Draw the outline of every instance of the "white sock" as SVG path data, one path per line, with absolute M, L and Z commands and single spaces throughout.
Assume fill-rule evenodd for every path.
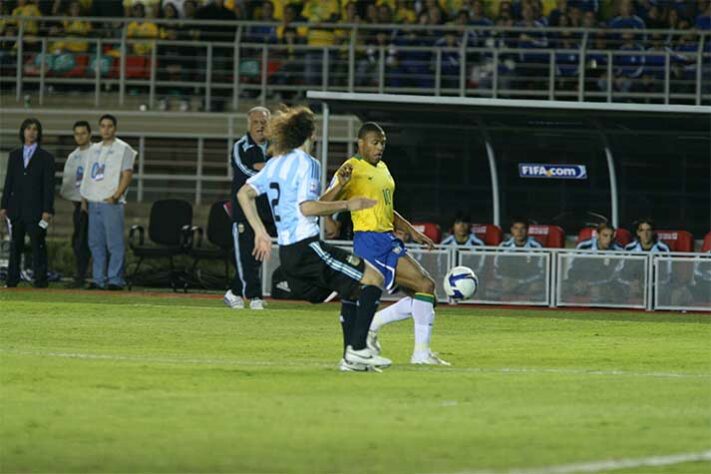
M 415 341 L 414 354 L 424 354 L 430 352 L 430 344 L 435 316 L 434 307 L 434 296 L 429 294 L 418 293 L 413 300 L 412 307 L 412 311 L 414 322 Z
M 378 331 L 383 326 L 390 323 L 406 319 L 412 315 L 412 304 L 413 300 L 409 297 L 405 297 L 393 304 L 377 312 L 376 313 L 371 323 L 370 328 L 371 331 Z

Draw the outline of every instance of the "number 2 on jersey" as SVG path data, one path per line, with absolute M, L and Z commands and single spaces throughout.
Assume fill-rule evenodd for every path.
M 275 189 L 277 194 L 275 198 L 270 201 L 273 215 L 276 223 L 281 221 L 280 217 L 277 212 L 277 206 L 279 205 L 280 193 L 280 188 L 278 183 L 273 182 L 269 184 L 270 189 Z

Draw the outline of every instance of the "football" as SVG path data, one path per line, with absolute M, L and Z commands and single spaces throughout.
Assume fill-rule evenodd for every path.
M 444 278 L 444 288 L 446 293 L 451 299 L 462 300 L 470 299 L 477 291 L 479 281 L 477 275 L 470 268 L 463 266 L 459 266 L 451 269 Z

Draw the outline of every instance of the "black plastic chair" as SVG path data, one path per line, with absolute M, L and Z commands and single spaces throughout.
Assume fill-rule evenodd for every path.
M 192 243 L 189 247 L 188 253 L 193 259 L 191 274 L 200 286 L 207 288 L 220 284 L 221 277 L 214 276 L 207 272 L 199 271 L 197 267 L 201 260 L 224 261 L 224 288 L 230 287 L 230 277 L 229 273 L 230 263 L 234 261 L 234 245 L 232 233 L 232 221 L 224 207 L 226 201 L 215 202 L 211 207 L 205 232 L 202 227 L 192 227 L 193 234 Z M 207 240 L 211 245 L 204 245 L 205 233 Z
M 167 258 L 169 262 L 169 272 L 161 272 L 151 271 L 148 278 L 139 281 L 146 284 L 156 284 L 168 282 L 175 292 L 180 287 L 187 291 L 187 283 L 180 273 L 175 271 L 174 257 L 186 254 L 190 243 L 188 236 L 192 225 L 193 210 L 191 204 L 183 200 L 167 199 L 154 202 L 151 208 L 148 231 L 148 238 L 154 245 L 147 245 L 145 241 L 145 229 L 139 225 L 132 226 L 129 235 L 129 245 L 133 253 L 139 259 L 132 274 L 128 276 L 127 281 L 129 290 L 138 280 L 140 267 L 142 262 L 147 259 L 156 259 Z M 136 234 L 138 239 L 136 243 Z

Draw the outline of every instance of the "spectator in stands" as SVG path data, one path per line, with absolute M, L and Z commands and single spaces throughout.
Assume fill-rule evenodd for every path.
M 272 25 L 260 25 L 258 26 L 251 26 L 247 28 L 246 38 L 248 42 L 264 44 L 274 44 L 278 42 L 276 26 Z M 272 1 L 267 0 L 262 3 L 260 15 L 258 19 L 259 22 L 272 23 L 276 21 L 274 17 L 274 5 Z
M 234 42 L 237 29 L 235 25 L 231 24 L 214 25 L 210 24 L 210 20 L 231 21 L 236 21 L 238 18 L 235 11 L 226 8 L 224 0 L 211 0 L 208 4 L 198 9 L 196 13 L 196 20 L 208 20 L 200 25 L 200 39 L 204 41 L 219 42 Z M 212 60 L 212 83 L 231 83 L 230 77 L 232 73 L 232 62 L 234 55 L 234 47 L 214 46 Z M 232 92 L 228 89 L 212 88 L 211 104 L 204 104 L 206 110 L 219 112 L 225 109 L 227 98 Z M 199 52 L 199 66 L 203 71 L 207 70 L 206 58 L 202 56 L 204 49 Z
M 639 16 L 634 15 L 631 0 L 620 0 L 619 5 L 619 15 L 610 21 L 609 26 L 613 29 L 645 29 L 646 26 L 643 20 Z
M 500 291 L 507 294 L 518 293 L 529 295 L 542 291 L 544 284 L 543 279 L 545 272 L 543 259 L 529 256 L 525 259 L 512 256 L 501 255 L 496 257 L 494 264 L 496 278 L 501 281 Z M 500 248 L 505 252 L 515 249 L 539 249 L 543 246 L 535 239 L 528 235 L 529 224 L 526 218 L 514 218 L 510 227 L 511 237 L 500 244 Z
M 695 27 L 700 30 L 711 30 L 711 0 L 699 0 L 699 5 L 698 9 L 699 13 L 696 19 L 695 23 Z
M 377 30 L 366 43 L 366 49 L 364 57 L 359 58 L 356 67 L 356 84 L 359 86 L 376 86 L 379 75 L 380 53 L 381 49 L 384 51 L 383 58 L 385 62 L 385 78 L 387 83 L 388 77 L 392 75 L 393 67 L 396 60 L 396 51 L 392 45 L 389 32 L 385 30 Z
M 646 218 L 636 221 L 633 225 L 634 230 L 635 228 L 636 239 L 625 247 L 625 251 L 632 252 L 669 252 L 670 250 L 667 244 L 657 238 L 655 231 L 655 223 L 650 219 Z
M 340 12 L 338 0 L 306 0 L 302 13 L 310 24 L 306 42 L 310 46 L 318 49 L 309 50 L 306 55 L 305 74 L 305 81 L 307 85 L 316 85 L 321 83 L 323 79 L 321 76 L 324 53 L 321 48 L 335 45 L 336 40 L 335 31 L 331 28 L 325 28 L 320 24 L 327 23 L 334 23 L 339 20 Z M 327 55 L 332 56 L 332 52 L 328 52 Z
M 308 28 L 303 26 L 295 27 L 292 23 L 305 23 L 306 19 L 301 16 L 298 12 L 297 6 L 293 5 L 287 5 L 284 9 L 282 24 L 277 29 L 277 36 L 280 41 L 283 39 L 284 31 L 288 28 L 294 29 L 296 32 L 300 42 L 305 43 L 308 32 Z
M 69 14 L 74 20 L 64 20 L 62 23 L 62 31 L 57 34 L 60 36 L 75 37 L 84 38 L 88 37 L 92 29 L 91 23 L 81 19 L 81 6 L 78 0 L 72 0 L 69 5 Z M 88 51 L 89 45 L 86 40 L 63 40 L 52 43 L 50 49 L 53 53 L 58 54 L 63 52 L 80 53 L 84 53 Z
M 272 0 L 274 4 L 274 17 L 278 20 L 284 20 L 285 18 L 287 9 L 290 8 L 294 11 L 294 17 L 299 17 L 303 6 L 304 0 Z
M 452 245 L 468 247 L 481 246 L 485 246 L 484 242 L 471 232 L 471 219 L 461 213 L 458 213 L 454 220 L 452 228 L 452 234 L 446 238 L 441 243 L 441 245 Z
M 250 300 L 250 309 L 263 310 L 262 292 L 259 275 L 261 264 L 253 255 L 254 245 L 254 231 L 247 221 L 242 208 L 237 201 L 237 193 L 249 178 L 255 175 L 262 169 L 269 158 L 268 151 L 270 144 L 266 135 L 268 121 L 271 115 L 270 111 L 263 107 L 255 107 L 248 112 L 247 117 L 248 132 L 234 144 L 231 159 L 233 174 L 231 195 L 233 224 L 232 229 L 237 270 L 230 288 L 224 296 L 224 303 L 232 309 L 243 309 L 245 304 L 244 299 Z M 265 194 L 257 198 L 257 208 L 263 222 L 270 223 L 270 233 L 274 234 L 273 217 Z
M 103 18 L 118 18 L 124 16 L 124 9 L 120 1 L 103 1 L 97 0 L 92 3 L 91 10 L 91 16 Z M 121 35 L 123 29 L 120 23 L 106 21 L 101 24 L 99 31 L 102 37 L 111 38 L 117 37 Z
M 60 193 L 63 198 L 73 203 L 74 208 L 73 217 L 73 232 L 71 243 L 75 261 L 75 273 L 73 282 L 68 286 L 72 288 L 82 288 L 85 284 L 85 280 L 91 255 L 88 243 L 88 209 L 86 201 L 81 200 L 80 188 L 92 144 L 91 139 L 91 127 L 87 121 L 77 121 L 73 127 L 73 133 L 77 148 L 68 156 L 64 166 L 62 182 Z
M 628 54 L 619 54 L 614 56 L 614 80 L 615 90 L 625 93 L 637 91 L 641 85 L 640 79 L 643 73 L 646 59 L 644 55 Z M 636 51 L 643 52 L 645 48 L 636 40 L 633 33 L 622 33 L 622 43 L 618 50 L 628 53 Z
M 369 24 L 378 24 L 378 9 L 376 4 L 370 3 L 366 6 L 364 18 L 364 23 Z
M 17 6 L 12 10 L 12 15 L 15 19 L 12 23 L 16 26 L 18 33 L 22 23 L 24 38 L 23 49 L 26 51 L 37 51 L 40 47 L 40 43 L 37 38 L 39 31 L 39 24 L 37 20 L 22 20 L 26 17 L 40 17 L 41 13 L 37 5 L 27 0 L 17 0 Z M 18 47 L 15 44 L 15 49 Z
M 379 24 L 390 24 L 394 23 L 393 14 L 391 7 L 385 4 L 383 4 L 378 7 L 377 19 Z
M 304 67 L 303 60 L 305 52 L 297 47 L 305 44 L 305 38 L 299 35 L 296 28 L 292 27 L 288 27 L 283 29 L 278 43 L 286 48 L 278 50 L 279 57 L 282 63 L 279 69 L 275 74 L 273 78 L 274 85 L 289 86 L 299 85 L 303 78 L 303 71 Z M 279 93 L 278 99 L 291 100 L 297 93 L 291 90 L 284 90 Z
M 6 288 L 16 287 L 20 281 L 20 266 L 22 253 L 25 246 L 25 234 L 29 236 L 32 249 L 34 288 L 47 288 L 47 250 L 45 241 L 48 226 L 54 214 L 54 157 L 42 147 L 42 126 L 38 119 L 28 118 L 22 122 L 19 131 L 21 147 L 10 151 L 8 159 L 2 198 L 0 202 L 0 222 L 6 223 L 11 237 L 10 250 Z
M 519 53 L 519 65 L 517 69 L 521 84 L 522 89 L 526 90 L 541 89 L 545 84 L 540 80 L 543 76 L 547 76 L 547 69 L 543 65 L 549 61 L 548 55 L 536 53 L 530 49 L 548 48 L 548 40 L 544 30 L 545 26 L 540 21 L 535 18 L 533 7 L 529 4 L 524 4 L 521 10 L 522 14 L 522 20 L 516 23 L 516 26 L 531 29 L 518 33 L 518 47 L 529 51 Z
M 103 142 L 94 144 L 91 148 L 86 161 L 86 171 L 83 176 L 80 188 L 81 197 L 87 202 L 89 214 L 89 225 L 88 238 L 93 261 L 92 271 L 93 281 L 87 288 L 94 289 L 122 290 L 125 284 L 124 271 L 125 244 L 124 239 L 124 209 L 126 201 L 125 195 L 133 176 L 133 166 L 137 153 L 125 142 L 117 137 L 117 120 L 113 115 L 105 114 L 99 119 L 100 133 Z
M 417 15 L 413 7 L 413 3 L 408 0 L 397 0 L 396 4 L 396 8 L 394 10 L 393 19 L 395 23 L 404 24 L 412 24 L 416 23 L 417 19 Z
M 123 0 L 124 16 L 129 17 L 134 16 L 134 7 L 139 4 L 143 5 L 144 9 L 144 16 L 148 18 L 154 18 L 158 17 L 161 1 L 159 0 Z
M 460 83 L 461 56 L 459 49 L 461 42 L 462 35 L 454 31 L 446 31 L 443 37 L 438 39 L 433 46 L 441 48 L 440 58 L 441 58 L 440 68 L 441 88 L 458 88 Z
M 132 39 L 147 39 L 154 40 L 159 38 L 159 30 L 157 25 L 150 21 L 145 21 L 146 15 L 146 10 L 144 4 L 140 3 L 134 3 L 131 9 L 132 17 L 137 19 L 128 24 L 126 32 L 127 38 Z M 131 46 L 133 54 L 141 56 L 150 54 L 154 46 L 154 41 L 135 41 Z
M 556 0 L 556 8 L 551 11 L 548 17 L 548 25 L 552 27 L 556 27 L 560 26 L 561 19 L 568 16 L 568 0 Z
M 185 50 L 185 46 L 174 44 L 161 44 L 158 48 L 158 58 L 160 65 L 158 72 L 158 78 L 162 81 L 180 82 L 185 80 L 187 70 L 191 61 Z M 187 26 L 179 20 L 179 15 L 176 4 L 169 2 L 163 5 L 163 19 L 172 20 L 172 23 L 162 23 L 159 30 L 160 34 L 160 39 L 170 41 L 189 41 L 191 37 Z M 158 102 L 158 109 L 164 111 L 170 108 L 171 97 L 177 97 L 180 102 L 180 111 L 189 111 L 189 89 L 184 87 L 172 86 L 168 88 L 159 87 L 159 93 L 164 94 Z

